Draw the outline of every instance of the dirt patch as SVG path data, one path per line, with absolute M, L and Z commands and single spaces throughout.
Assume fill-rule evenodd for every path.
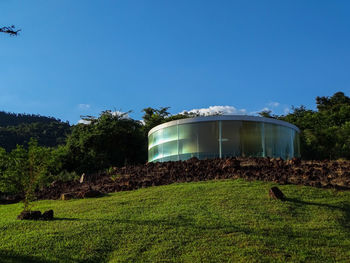
M 80 184 L 79 180 L 67 182 L 55 182 L 50 186 L 40 191 L 36 194 L 39 199 L 59 199 L 63 193 L 69 193 L 69 198 L 79 198 L 84 197 L 83 193 L 94 191 L 102 194 L 114 192 L 132 190 L 152 186 L 165 185 L 173 183 L 201 181 L 220 179 L 233 179 L 242 178 L 248 180 L 258 180 L 274 182 L 281 184 L 292 184 L 326 188 L 332 188 L 344 190 L 350 190 L 350 161 L 303 161 L 299 159 L 289 160 L 285 161 L 279 158 L 235 158 L 204 160 L 192 159 L 184 161 L 157 163 L 149 163 L 142 165 L 114 168 L 113 173 L 108 175 L 104 173 L 98 174 L 84 175 L 84 182 Z

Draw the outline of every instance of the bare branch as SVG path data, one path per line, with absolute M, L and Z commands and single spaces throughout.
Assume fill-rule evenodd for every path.
M 16 30 L 14 25 L 12 25 L 8 27 L 4 27 L 0 28 L 0 32 L 10 34 L 12 36 L 17 36 L 18 34 L 18 32 L 22 31 L 19 29 L 20 30 Z

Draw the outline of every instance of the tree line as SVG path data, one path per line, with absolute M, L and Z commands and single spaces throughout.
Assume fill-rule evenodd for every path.
M 147 162 L 148 142 L 148 133 L 150 129 L 165 122 L 173 120 L 198 116 L 198 113 L 187 113 L 171 115 L 168 107 L 156 109 L 150 107 L 143 109 L 143 122 L 127 117 L 129 113 L 119 114 L 109 110 L 104 111 L 97 117 L 87 116 L 83 118 L 88 124 L 79 124 L 71 126 L 59 120 L 50 118 L 46 119 L 41 122 L 34 121 L 39 116 L 34 116 L 33 122 L 15 122 L 11 116 L 1 123 L 11 125 L 0 127 L 0 180 L 0 192 L 13 193 L 26 193 L 50 183 L 55 180 L 69 180 L 75 178 L 83 173 L 90 173 L 104 170 L 114 166 L 124 166 L 134 164 L 141 164 Z M 299 127 L 301 131 L 301 153 L 303 159 L 350 159 L 350 98 L 340 91 L 329 97 L 316 97 L 317 110 L 307 109 L 303 106 L 293 108 L 292 112 L 286 115 L 274 115 L 269 112 L 260 112 L 261 116 L 287 121 Z M 16 137 L 21 138 L 21 133 L 25 143 L 9 146 L 3 128 L 9 130 L 13 129 L 8 138 Z
M 0 111 L 0 147 L 4 148 L 6 151 L 10 151 L 16 148 L 16 145 L 22 145 L 26 148 L 31 138 L 35 139 L 39 145 L 43 146 L 54 147 L 60 144 L 64 144 L 68 135 L 71 133 L 71 127 L 68 122 L 64 122 L 55 118 L 32 114 L 18 114 Z

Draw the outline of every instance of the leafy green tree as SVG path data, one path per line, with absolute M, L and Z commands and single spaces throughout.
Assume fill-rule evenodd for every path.
M 160 109 L 156 109 L 149 107 L 142 110 L 144 113 L 143 117 L 144 124 L 143 129 L 146 137 L 148 136 L 148 132 L 154 127 L 163 123 L 174 120 L 189 118 L 196 117 L 200 115 L 196 113 L 191 113 L 185 112 L 182 114 L 171 115 L 168 111 L 169 107 L 161 107 Z
M 258 113 L 261 117 L 272 118 L 276 118 L 276 116 L 274 115 L 272 115 L 272 111 L 270 110 L 264 110 Z
M 0 148 L 0 191 L 10 194 L 19 194 L 24 196 L 25 210 L 29 209 L 29 203 L 33 200 L 34 196 L 35 190 L 51 182 L 54 178 L 53 172 L 57 173 L 62 169 L 57 161 L 59 159 L 54 157 L 52 148 L 38 146 L 38 144 L 34 139 L 30 139 L 28 150 L 19 145 L 8 154 L 3 148 Z
M 161 107 L 160 109 L 156 109 L 149 107 L 144 109 L 143 108 L 144 115 L 142 116 L 144 123 L 144 124 L 143 128 L 146 135 L 147 135 L 150 130 L 154 127 L 163 123 L 166 122 L 166 118 L 171 114 L 167 110 L 171 107 Z
M 27 176 L 28 166 L 28 154 L 26 150 L 22 146 L 18 146 L 8 154 L 2 147 L 0 150 L 0 160 L 1 164 L 0 179 L 0 191 L 5 193 L 14 194 L 23 193 L 24 187 L 23 188 L 25 177 Z
M 293 112 L 285 116 L 277 117 L 280 119 L 293 123 L 301 129 L 301 154 L 304 159 L 327 159 L 350 158 L 350 149 L 349 145 L 350 137 L 349 127 L 350 117 L 350 98 L 346 96 L 343 92 L 338 92 L 330 97 L 317 97 L 316 99 L 317 111 L 308 110 L 303 106 L 297 108 L 293 108 Z
M 147 153 L 147 146 L 142 129 L 142 123 L 126 117 L 128 113 L 122 114 L 117 114 L 109 110 L 102 112 L 98 118 L 96 118 L 90 116 L 83 119 L 90 124 L 79 124 L 74 126 L 72 132 L 67 141 L 67 160 L 65 167 L 69 170 L 73 170 L 79 173 L 86 172 L 91 172 L 104 169 L 113 166 L 119 166 L 129 164 L 142 163 L 146 161 Z

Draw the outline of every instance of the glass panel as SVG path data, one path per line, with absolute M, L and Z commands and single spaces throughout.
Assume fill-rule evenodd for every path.
M 178 153 L 177 146 L 177 140 L 175 141 L 168 142 L 163 144 L 163 155 L 161 156 L 165 157 L 175 155 L 177 158 Z
M 168 127 L 157 131 L 150 135 L 149 140 L 149 148 L 151 148 L 156 145 L 165 143 L 171 141 L 176 141 L 177 139 L 177 127 L 176 125 L 174 126 Z
M 242 125 L 240 134 L 241 138 L 241 144 L 242 156 L 247 157 L 251 156 L 258 157 L 262 157 L 263 155 L 263 143 L 262 132 L 263 124 L 261 123 L 256 122 L 242 121 Z
M 159 130 L 153 133 L 153 137 L 152 144 L 148 146 L 150 147 L 150 148 L 156 145 L 160 144 L 163 137 L 163 129 Z
M 198 127 L 196 123 L 192 124 L 186 124 L 180 125 L 178 126 L 179 132 L 179 146 L 178 153 L 180 154 L 197 153 L 198 151 L 199 138 L 198 135 Z
M 177 129 L 177 125 L 173 125 L 175 126 L 168 127 L 163 129 L 163 131 L 161 143 L 174 142 L 174 141 L 176 142 L 178 138 Z
M 148 138 L 148 149 L 150 149 L 154 143 L 154 133 L 153 133 L 149 135 Z
M 218 121 L 214 121 L 216 122 L 202 122 L 198 123 L 199 139 L 198 152 L 205 158 L 210 158 L 205 156 L 218 156 L 219 152 L 219 136 Z
M 287 127 L 281 126 L 279 126 L 279 133 L 278 148 L 279 156 L 284 159 L 288 159 L 291 158 L 292 147 L 293 147 L 291 143 L 292 143 L 291 138 L 291 129 Z
M 274 124 L 244 121 L 222 121 L 221 125 L 222 134 L 221 138 L 222 144 L 222 157 L 239 156 L 247 156 L 261 157 L 265 156 L 272 157 L 279 157 L 286 159 L 300 156 L 300 141 L 299 134 L 291 128 Z M 149 150 L 148 157 L 149 161 L 169 161 L 184 160 L 194 157 L 202 159 L 219 157 L 219 121 L 201 122 L 168 127 L 157 131 L 149 136 Z
M 240 131 L 242 127 L 242 121 L 222 121 L 222 157 L 225 158 L 225 157 L 240 156 L 241 152 L 241 140 Z
M 211 156 L 218 156 L 219 151 L 218 132 L 218 121 L 214 122 L 203 122 L 188 124 L 179 125 L 179 154 L 183 156 L 179 157 L 183 160 L 185 154 L 189 154 L 191 155 L 186 155 L 188 158 L 195 157 L 203 159 L 208 158 Z
M 273 124 L 265 124 L 265 144 L 266 156 L 272 157 L 277 158 L 275 157 L 280 157 L 284 159 L 290 159 L 294 157 L 300 157 L 300 152 L 298 142 L 299 135 L 297 132 L 290 128 Z
M 164 156 L 177 155 L 177 125 L 169 127 L 157 131 L 153 133 L 149 136 L 149 152 L 148 161 L 152 161 L 156 159 L 163 158 Z
M 151 161 L 161 158 L 162 158 L 162 145 L 156 145 L 158 146 L 154 146 L 152 149 L 148 150 L 151 152 L 151 159 L 148 160 Z
M 276 141 L 276 137 L 278 134 L 278 126 L 273 124 L 265 123 L 264 126 L 265 144 L 265 156 L 268 157 L 276 157 L 276 146 L 277 148 Z
M 293 137 L 294 153 L 294 157 L 300 157 L 300 137 L 298 132 L 294 131 L 293 132 Z

